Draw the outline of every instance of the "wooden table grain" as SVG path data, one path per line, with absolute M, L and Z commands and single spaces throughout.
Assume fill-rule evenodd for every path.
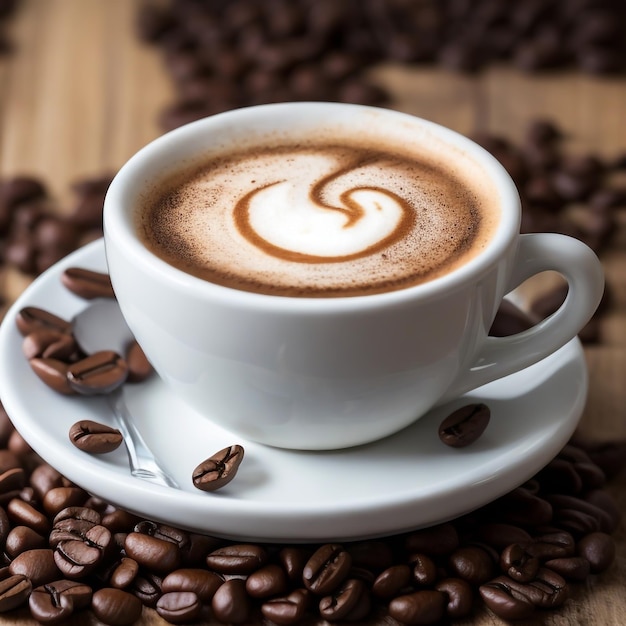
M 24 173 L 42 177 L 57 200 L 61 211 L 68 207 L 70 183 L 85 177 L 115 171 L 138 149 L 160 134 L 157 115 L 172 98 L 172 88 L 157 51 L 137 41 L 134 25 L 139 0 L 22 0 L 9 30 L 15 45 L 14 54 L 0 58 L 0 178 Z M 595 78 L 577 73 L 559 72 L 539 76 L 522 74 L 506 66 L 493 67 L 474 77 L 456 75 L 436 69 L 387 66 L 371 69 L 372 80 L 391 89 L 394 108 L 431 119 L 466 134 L 489 131 L 519 141 L 529 121 L 538 117 L 556 119 L 567 135 L 568 152 L 592 152 L 609 159 L 626 151 L 626 78 Z M 590 373 L 590 391 L 580 430 L 588 437 L 601 440 L 626 438 L 626 229 L 622 220 L 612 248 L 602 258 L 614 298 L 611 312 L 603 319 L 603 342 L 584 349 Z M 542 614 L 522 626 L 533 624 L 558 625 L 621 626 L 626 623 L 626 530 L 623 522 L 615 534 L 618 550 L 612 569 L 575 587 L 571 597 L 561 610 Z M 0 284 L 6 297 L 11 301 L 31 280 L 13 269 L 0 268 Z M 622 512 L 626 514 L 626 477 L 623 472 L 608 488 L 617 499 Z M 461 624 L 483 626 L 503 623 L 485 610 Z M 23 612 L 0 617 L 0 624 L 30 625 L 35 623 Z M 165 625 L 155 612 L 144 609 L 142 626 Z M 69 625 L 99 624 L 94 617 L 82 616 L 72 620 Z

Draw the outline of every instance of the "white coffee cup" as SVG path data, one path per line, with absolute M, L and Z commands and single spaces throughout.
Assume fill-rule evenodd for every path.
M 355 105 L 323 103 L 288 103 L 240 109 L 197 121 L 166 134 L 142 149 L 122 167 L 108 190 L 104 210 L 105 248 L 110 275 L 123 315 L 159 375 L 176 394 L 203 415 L 241 437 L 280 447 L 316 450 L 347 447 L 370 442 L 403 429 L 439 403 L 538 362 L 570 341 L 590 319 L 600 300 L 604 285 L 601 265 L 592 251 L 578 240 L 558 234 L 519 234 L 520 202 L 516 188 L 506 171 L 491 155 L 465 137 L 427 121 L 398 112 Z M 452 166 L 459 155 L 470 160 L 492 183 L 500 211 L 498 226 L 485 249 L 461 267 L 425 283 L 391 292 L 349 297 L 317 298 L 265 295 L 217 285 L 177 269 L 148 250 L 137 233 L 135 212 L 148 191 L 172 172 L 197 162 L 208 150 L 226 150 L 251 139 L 260 142 L 276 133 L 288 137 L 291 129 L 326 127 L 335 123 L 357 136 L 366 129 L 406 142 L 437 144 Z M 529 277 L 549 269 L 559 273 L 569 282 L 569 295 L 556 313 L 524 332 L 503 339 L 486 336 L 503 297 Z

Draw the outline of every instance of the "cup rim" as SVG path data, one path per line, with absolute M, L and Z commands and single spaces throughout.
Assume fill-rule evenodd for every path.
M 489 272 L 505 254 L 519 233 L 521 217 L 521 202 L 516 186 L 507 171 L 493 155 L 466 136 L 432 121 L 399 111 L 364 105 L 323 102 L 285 102 L 244 107 L 223 112 L 191 122 L 161 135 L 136 152 L 116 173 L 106 193 L 103 212 L 105 252 L 114 239 L 116 247 L 124 249 L 129 261 L 151 276 L 167 282 L 170 286 L 205 297 L 267 309 L 321 311 L 353 310 L 367 304 L 368 308 L 398 304 L 414 298 L 431 299 L 455 290 Z M 137 193 L 137 188 L 149 184 L 147 169 L 155 170 L 158 164 L 165 160 L 162 155 L 174 150 L 178 155 L 179 167 L 183 167 L 185 142 L 200 135 L 205 135 L 224 124 L 241 124 L 260 115 L 281 115 L 295 111 L 304 116 L 313 109 L 325 111 L 328 115 L 338 110 L 360 113 L 374 112 L 392 120 L 409 122 L 418 125 L 447 145 L 464 152 L 485 171 L 499 195 L 501 211 L 498 223 L 485 248 L 461 266 L 443 275 L 419 284 L 391 291 L 371 294 L 325 297 L 313 296 L 297 297 L 251 292 L 216 284 L 177 269 L 150 251 L 140 240 L 128 211 L 129 195 Z M 164 172 L 173 170 L 162 165 L 158 167 Z

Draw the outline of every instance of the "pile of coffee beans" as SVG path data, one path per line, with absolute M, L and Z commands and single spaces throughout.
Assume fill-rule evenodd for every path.
M 507 61 L 528 72 L 572 66 L 588 73 L 607 74 L 626 70 L 626 4 L 618 0 L 490 0 L 272 0 L 172 0 L 168 3 L 145 2 L 137 18 L 138 37 L 159 47 L 177 92 L 177 101 L 163 113 L 162 124 L 168 129 L 213 113 L 259 103 L 301 100 L 326 100 L 379 105 L 388 101 L 388 94 L 367 81 L 366 70 L 374 64 L 384 62 L 437 64 L 458 71 L 473 72 L 491 63 Z
M 112 178 L 109 174 L 81 180 L 73 188 L 75 199 L 69 211 L 63 211 L 51 196 L 43 180 L 32 176 L 16 176 L 0 181 L 0 239 L 2 243 L 0 250 L 0 261 L 16 268 L 26 274 L 37 275 L 84 243 L 102 235 L 102 211 L 104 196 Z
M 0 406 L 0 542 L 4 562 L 0 572 L 0 614 L 28 607 L 33 618 L 43 624 L 66 624 L 74 613 L 91 610 L 103 624 L 120 625 L 136 623 L 145 606 L 155 610 L 166 622 L 189 624 L 206 619 L 228 624 L 305 624 L 315 620 L 375 623 L 392 618 L 403 624 L 434 624 L 470 616 L 486 607 L 505 620 L 528 618 L 536 612 L 560 607 L 580 584 L 610 567 L 616 551 L 611 535 L 619 523 L 619 510 L 604 485 L 626 465 L 626 443 L 593 444 L 574 440 L 533 479 L 490 504 L 459 519 L 426 529 L 379 539 L 339 543 L 288 545 L 228 541 L 143 519 L 88 494 L 45 463 L 26 445 Z

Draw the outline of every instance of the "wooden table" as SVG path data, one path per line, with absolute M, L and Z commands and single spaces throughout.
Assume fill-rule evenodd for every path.
M 67 207 L 70 184 L 80 178 L 118 169 L 138 148 L 160 134 L 156 116 L 171 99 L 172 89 L 155 50 L 138 43 L 133 27 L 139 0 L 22 0 L 10 30 L 17 49 L 12 55 L 0 58 L 0 176 L 29 173 L 44 178 L 62 208 Z M 372 70 L 372 79 L 392 89 L 395 108 L 426 117 L 469 135 L 482 130 L 518 140 L 531 119 L 539 116 L 558 120 L 568 135 L 568 151 L 593 151 L 608 158 L 626 152 L 626 79 L 600 79 L 573 73 L 557 73 L 540 76 L 523 75 L 508 67 L 494 67 L 475 77 L 458 76 L 435 69 L 410 69 L 402 67 L 383 67 Z M 599 439 L 626 438 L 626 255 L 623 225 L 612 249 L 602 257 L 614 297 L 613 309 L 603 322 L 603 342 L 585 349 L 590 373 L 590 394 L 580 430 L 586 435 Z M 616 562 L 609 571 L 579 587 L 562 610 L 541 616 L 535 623 L 616 626 L 626 624 L 626 529 L 623 523 L 615 535 L 619 547 Z M 30 280 L 12 269 L 1 273 L 3 290 L 10 299 L 16 296 Z M 609 486 L 626 514 L 626 477 L 624 473 Z M 0 624 L 35 624 L 23 612 L 16 616 L 0 616 Z M 463 624 L 489 625 L 503 623 L 486 612 Z M 166 624 L 153 612 L 145 610 L 142 624 Z M 71 624 L 96 624 L 95 620 L 80 618 Z

